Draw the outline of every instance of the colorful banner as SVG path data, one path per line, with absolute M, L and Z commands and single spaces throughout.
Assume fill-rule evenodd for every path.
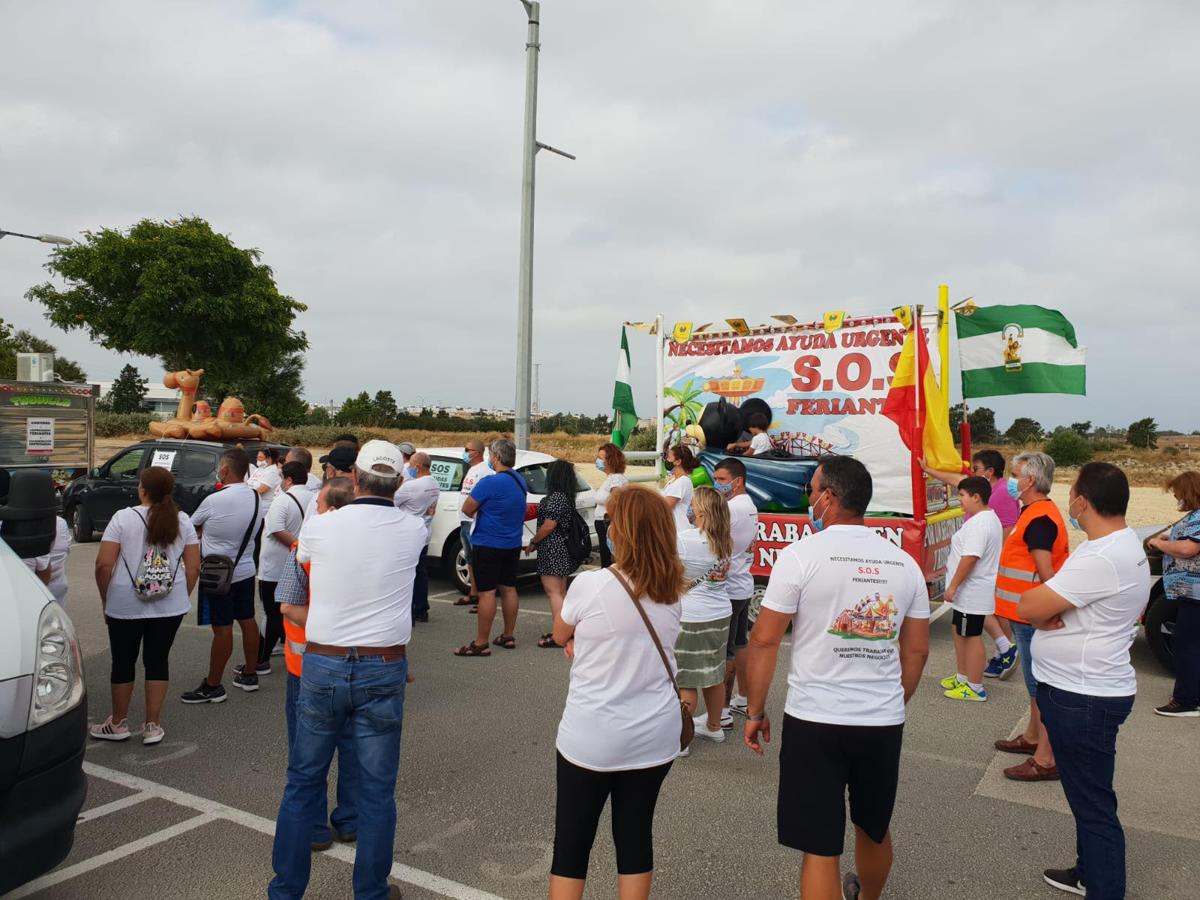
M 734 335 L 696 338 L 684 343 L 667 343 L 665 365 L 666 386 L 689 403 L 697 418 L 705 405 L 724 396 L 735 405 L 752 396 L 765 400 L 772 409 L 771 437 L 775 445 L 802 456 L 826 452 L 850 455 L 861 460 L 872 474 L 875 490 L 870 510 L 911 514 L 913 509 L 911 456 L 901 440 L 897 426 L 881 413 L 905 336 L 905 328 L 892 317 L 873 319 L 845 320 L 838 331 L 826 333 L 822 322 L 812 328 L 780 329 L 777 333 L 744 337 Z M 936 372 L 939 364 L 936 335 L 926 328 L 932 366 Z
M 769 576 L 779 552 L 796 541 L 809 536 L 814 532 L 807 515 L 760 513 L 758 519 L 758 535 L 752 547 L 752 557 L 751 573 L 756 576 L 765 577 Z M 927 551 L 923 544 L 921 527 L 912 519 L 890 518 L 871 518 L 866 523 L 879 535 L 904 550 L 920 564 L 926 564 Z M 931 557 L 932 568 L 923 567 L 929 574 L 936 574 L 936 561 Z

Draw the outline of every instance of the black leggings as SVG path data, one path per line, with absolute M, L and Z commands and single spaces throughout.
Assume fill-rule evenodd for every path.
M 259 592 L 266 618 L 265 634 L 260 644 L 259 657 L 258 663 L 261 665 L 269 661 L 271 652 L 284 636 L 282 613 L 275 597 L 278 582 L 259 580 Z
M 618 873 L 622 875 L 642 874 L 653 870 L 653 818 L 658 795 L 671 763 L 651 768 L 608 772 L 598 772 L 578 767 L 557 753 L 557 787 L 555 841 L 551 874 L 565 878 L 586 879 L 590 853 L 595 837 L 601 813 L 610 795 L 612 799 L 611 819 Z
M 611 552 L 608 547 L 607 538 L 608 523 L 603 518 L 595 519 L 595 528 L 597 536 L 600 559 L 602 568 L 607 568 L 611 566 L 613 562 Z
M 156 618 L 120 619 L 105 616 L 110 640 L 112 666 L 110 684 L 127 684 L 135 681 L 135 666 L 141 649 L 146 681 L 169 681 L 169 653 L 183 617 L 182 615 Z

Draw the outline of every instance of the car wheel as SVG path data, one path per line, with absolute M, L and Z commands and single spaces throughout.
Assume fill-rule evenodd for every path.
M 81 504 L 77 504 L 71 511 L 68 517 L 71 524 L 72 537 L 75 543 L 87 543 L 92 542 L 94 534 L 92 521 L 85 507 Z
M 444 574 L 461 593 L 465 595 L 469 593 L 470 587 L 469 572 L 462 543 L 457 531 L 446 543 L 443 548 L 442 559 Z
M 1160 580 L 1152 590 L 1148 608 L 1144 622 L 1146 636 L 1149 646 L 1160 663 L 1171 673 L 1175 673 L 1175 663 L 1173 649 L 1173 631 L 1178 612 L 1179 600 L 1166 597 Z

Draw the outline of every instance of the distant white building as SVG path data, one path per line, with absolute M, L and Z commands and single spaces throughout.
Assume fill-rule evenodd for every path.
M 180 390 L 167 388 L 161 384 L 156 385 L 152 384 L 148 385 L 145 397 L 145 404 L 149 412 L 158 418 L 167 419 L 173 418 L 178 410 Z M 99 387 L 99 399 L 103 401 L 112 388 L 113 381 L 98 381 L 93 383 Z

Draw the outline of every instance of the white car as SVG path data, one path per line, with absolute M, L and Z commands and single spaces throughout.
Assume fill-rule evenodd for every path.
M 422 448 L 431 456 L 431 473 L 438 482 L 441 492 L 433 521 L 429 558 L 440 560 L 445 573 L 465 595 L 469 590 L 468 573 L 459 532 L 461 503 L 464 498 L 460 491 L 468 466 L 464 461 L 462 447 Z M 529 487 L 525 528 L 525 543 L 535 534 L 538 502 L 545 496 L 547 467 L 556 457 L 539 452 L 518 450 L 514 470 L 526 480 Z M 576 506 L 589 528 L 593 549 L 597 546 L 594 519 L 596 500 L 595 493 L 576 472 L 577 487 Z M 536 570 L 536 554 L 521 556 L 521 570 L 527 572 Z
M 55 498 L 49 476 L 42 474 L 45 486 L 29 493 L 30 480 L 14 475 L 8 506 L 0 508 L 0 630 L 0 895 L 39 876 L 61 862 L 72 848 L 76 819 L 86 797 L 87 783 L 82 767 L 87 735 L 87 707 L 80 649 L 72 622 L 45 587 L 13 549 L 17 546 L 28 559 L 48 552 L 54 529 Z M 48 537 L 32 539 L 18 535 L 25 526 L 34 525 Z M 35 503 L 17 508 L 19 497 L 37 496 Z

